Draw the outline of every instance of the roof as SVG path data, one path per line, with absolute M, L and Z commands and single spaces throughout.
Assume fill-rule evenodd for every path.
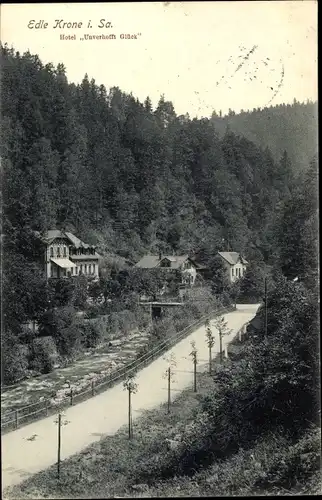
M 88 248 L 92 245 L 89 245 L 83 242 L 78 238 L 74 235 L 72 233 L 55 229 L 53 230 L 49 230 L 45 232 L 42 238 L 43 241 L 48 244 L 55 240 L 56 238 L 60 238 L 67 239 L 71 242 L 74 247 L 79 248 Z
M 73 244 L 76 248 L 83 247 L 83 248 L 87 248 L 91 245 L 89 245 L 83 242 L 77 237 L 71 233 L 69 232 L 65 232 L 65 234 L 67 237 Z
M 95 254 L 85 255 L 71 255 L 70 258 L 71 259 L 74 261 L 85 260 L 98 260 L 100 257 L 100 255 L 96 253 Z
M 51 261 L 55 263 L 57 265 L 62 268 L 71 268 L 76 267 L 75 263 L 72 262 L 68 259 L 64 258 L 56 259 L 52 258 Z
M 237 252 L 218 252 L 219 255 L 227 261 L 230 265 L 234 265 L 238 263 L 239 259 L 243 264 L 248 264 L 248 262 Z
M 178 269 L 187 259 L 191 260 L 188 255 L 178 256 L 162 256 L 160 261 L 159 255 L 146 255 L 134 266 L 141 268 L 145 268 L 149 269 L 156 268 L 160 267 L 160 262 L 168 259 L 171 263 L 171 269 Z

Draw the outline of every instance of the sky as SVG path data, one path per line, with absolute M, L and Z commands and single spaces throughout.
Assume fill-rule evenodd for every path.
M 317 99 L 317 2 L 309 0 L 288 1 L 162 2 L 81 3 L 1 4 L 1 41 L 21 52 L 28 50 L 33 54 L 38 54 L 43 63 L 65 64 L 69 82 L 80 83 L 86 73 L 108 89 L 115 86 L 143 101 L 149 95 L 155 108 L 162 93 L 173 103 L 177 114 L 189 113 L 190 117 L 209 117 L 214 110 L 225 114 L 231 109 L 237 111 L 291 102 L 295 99 L 302 101 Z M 80 28 L 56 27 L 57 21 L 83 24 Z M 86 35 L 103 36 L 107 39 L 85 39 Z M 76 36 L 74 40 L 61 40 L 61 35 Z M 46 28 L 30 27 L 42 21 Z M 123 38 L 119 35 L 132 35 L 134 38 Z

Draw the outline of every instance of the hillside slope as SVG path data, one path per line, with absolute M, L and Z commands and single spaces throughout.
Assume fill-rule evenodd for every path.
M 318 138 L 317 127 L 318 107 L 317 102 L 313 102 L 301 103 L 294 100 L 293 104 L 283 104 L 262 109 L 255 109 L 249 112 L 243 112 L 236 114 L 232 111 L 226 116 L 221 117 L 214 113 L 212 117 L 212 121 L 220 136 L 223 136 L 228 126 L 233 133 L 244 136 L 261 148 L 269 148 L 274 156 L 275 162 L 279 160 L 286 149 L 295 172 L 300 172 L 306 169 L 313 156 L 317 153 L 317 144 Z

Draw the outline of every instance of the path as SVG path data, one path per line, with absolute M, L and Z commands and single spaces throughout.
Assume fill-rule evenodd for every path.
M 113 434 L 127 422 L 127 395 L 121 383 L 88 400 L 67 409 L 64 419 L 70 423 L 62 428 L 62 460 L 82 450 L 87 446 L 108 434 Z M 22 482 L 26 478 L 56 463 L 57 445 L 57 426 L 54 421 L 56 417 L 50 416 L 2 436 L 2 488 Z M 133 418 L 137 418 L 142 410 L 153 408 L 167 401 L 166 381 L 162 376 L 168 366 L 167 353 L 139 372 L 136 378 L 138 385 L 138 392 L 133 397 Z M 199 359 L 208 359 L 208 350 L 205 340 L 205 327 L 200 327 L 170 350 L 177 362 L 175 378 L 173 385 L 176 393 L 192 385 L 192 363 L 189 354 L 191 350 L 190 342 L 195 339 L 198 352 Z M 225 318 L 232 333 L 223 338 L 223 347 L 229 343 L 243 324 L 247 322 L 255 315 L 258 305 L 239 305 L 236 311 L 226 314 Z M 216 341 L 213 352 L 218 352 L 218 337 L 211 321 Z

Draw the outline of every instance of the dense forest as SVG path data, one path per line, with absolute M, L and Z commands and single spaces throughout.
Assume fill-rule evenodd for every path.
M 228 249 L 241 252 L 256 266 L 280 267 L 292 277 L 305 273 L 309 261 L 313 270 L 315 261 L 316 195 L 316 163 L 313 157 L 314 147 L 308 143 L 316 137 L 311 132 L 314 105 L 296 103 L 228 117 L 236 121 L 248 118 L 245 132 L 256 129 L 258 133 L 266 127 L 267 119 L 271 123 L 265 144 L 256 145 L 259 136 L 252 141 L 234 132 L 232 122 L 222 135 L 222 123 L 215 117 L 198 119 L 176 114 L 173 104 L 161 97 L 154 111 L 148 95 L 143 103 L 115 87 L 110 89 L 98 84 L 86 74 L 79 86 L 68 82 L 64 65 L 43 64 L 37 55 L 16 52 L 4 45 L 1 49 L 1 82 L 2 104 L 1 151 L 3 191 L 3 330 L 18 335 L 22 323 L 41 316 L 56 299 L 48 299 L 46 285 L 38 257 L 39 248 L 35 231 L 41 232 L 51 228 L 65 228 L 89 243 L 96 244 L 102 256 L 117 255 L 132 263 L 147 252 L 188 253 L 211 267 L 211 261 L 218 250 Z M 301 147 L 301 171 L 297 164 L 295 147 Z M 119 276 L 113 282 L 124 291 L 124 279 Z M 300 131 L 303 141 L 294 140 L 293 127 Z M 286 141 L 280 141 L 282 128 L 289 135 Z M 306 201 L 298 204 L 299 195 Z M 304 130 L 305 115 L 308 129 Z
M 305 103 L 301 103 L 294 99 L 293 104 L 282 104 L 261 109 L 255 109 L 252 111 L 242 111 L 237 114 L 230 109 L 226 116 L 220 116 L 214 111 L 212 115 L 211 120 L 221 137 L 225 134 L 228 129 L 237 134 L 242 135 L 260 147 L 268 147 L 272 153 L 275 160 L 279 159 L 286 149 L 295 172 L 300 172 L 306 169 L 311 159 L 317 152 L 317 116 L 318 110 L 316 102 L 308 101 Z

